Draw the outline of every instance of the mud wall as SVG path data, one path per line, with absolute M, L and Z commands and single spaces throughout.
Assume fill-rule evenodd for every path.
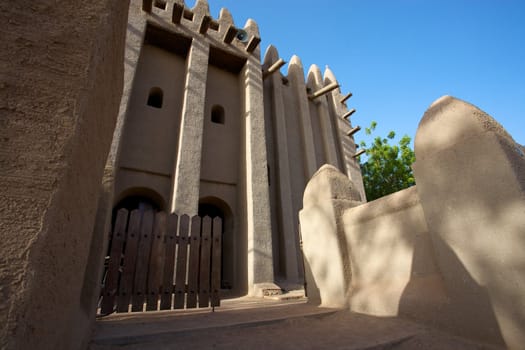
M 279 70 L 272 71 L 275 64 L 284 63 L 275 46 L 270 46 L 266 51 L 263 62 L 265 117 L 270 182 L 269 186 L 270 190 L 274 241 L 279 243 L 274 248 L 274 259 L 278 279 L 283 280 L 292 285 L 301 286 L 304 280 L 303 265 L 300 252 L 300 244 L 299 225 L 297 215 L 302 205 L 302 195 L 308 181 L 323 164 L 330 164 L 351 178 L 360 194 L 361 200 L 366 201 L 358 160 L 353 157 L 356 152 L 356 145 L 353 136 L 348 134 L 352 127 L 349 120 L 343 117 L 350 115 L 345 97 L 343 96 L 332 71 L 327 67 L 323 74 L 318 66 L 312 64 L 306 75 L 299 57 L 294 55 L 288 64 L 287 74 L 283 75 Z M 327 88 L 327 93 L 315 94 Z M 329 86 L 334 86 L 330 91 Z
M 346 188 L 354 188 L 353 183 L 333 168 L 322 167 L 308 184 L 304 197 L 304 208 L 300 214 L 307 270 L 308 294 L 323 305 L 347 306 L 353 311 L 380 316 L 407 316 L 465 337 L 514 349 L 520 348 L 525 340 L 525 298 L 523 294 L 525 275 L 525 260 L 522 250 L 525 235 L 525 155 L 521 146 L 492 118 L 474 106 L 446 95 L 432 104 L 423 117 L 416 135 L 415 150 L 417 162 L 413 165 L 417 186 L 413 187 L 365 204 L 343 200 L 349 197 Z
M 0 74 L 2 82 L 0 88 L 0 222 L 2 242 L 0 249 L 0 349 L 75 349 L 85 347 L 90 325 L 90 297 L 83 297 L 81 290 L 87 279 L 85 274 L 97 202 L 97 196 L 117 114 L 122 88 L 124 42 L 128 1 L 108 0 L 55 2 L 57 1 L 5 1 L 0 4 L 1 42 L 5 45 L 0 55 Z

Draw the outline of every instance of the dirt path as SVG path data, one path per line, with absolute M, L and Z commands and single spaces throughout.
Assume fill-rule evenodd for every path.
M 156 315 L 155 317 L 114 319 L 99 322 L 91 350 L 119 349 L 123 350 L 176 349 L 349 349 L 491 349 L 493 348 L 478 344 L 399 318 L 381 318 L 351 313 L 345 310 L 320 309 L 309 305 L 296 303 L 292 305 L 275 305 L 252 309 L 226 309 L 213 313 Z

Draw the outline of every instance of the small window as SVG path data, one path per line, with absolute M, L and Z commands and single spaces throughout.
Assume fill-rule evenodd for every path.
M 162 108 L 163 98 L 163 90 L 157 87 L 154 87 L 150 89 L 150 90 L 147 102 L 147 105 L 157 108 Z
M 214 123 L 220 124 L 224 124 L 225 122 L 224 108 L 222 106 L 216 105 L 212 107 L 211 116 L 211 121 Z

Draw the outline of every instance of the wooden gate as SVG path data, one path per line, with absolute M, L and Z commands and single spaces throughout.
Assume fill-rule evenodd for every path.
M 221 250 L 222 222 L 221 218 L 179 216 L 160 212 L 132 210 L 130 216 L 127 209 L 119 209 L 111 238 L 110 252 L 102 290 L 100 309 L 102 315 L 114 312 L 135 312 L 216 306 L 220 306 Z

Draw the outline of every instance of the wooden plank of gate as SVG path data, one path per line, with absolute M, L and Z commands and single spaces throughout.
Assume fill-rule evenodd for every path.
M 222 231 L 222 221 L 220 217 L 216 217 L 213 221 L 212 253 L 211 274 L 211 304 L 212 308 L 220 306 L 220 298 L 221 270 L 221 259 Z
M 174 309 L 179 309 L 184 308 L 185 301 L 186 279 L 187 255 L 188 236 L 189 220 L 189 215 L 181 215 L 180 218 L 179 232 L 178 239 L 178 246 L 176 264 L 176 277 L 174 303 Z
M 170 214 L 167 219 L 167 231 L 165 237 L 165 254 L 162 285 L 162 292 L 160 310 L 167 310 L 171 309 L 172 304 L 173 282 L 175 259 L 175 251 L 177 235 L 178 217 L 176 214 Z
M 211 236 L 212 222 L 210 216 L 205 216 L 202 220 L 201 252 L 200 263 L 199 297 L 199 307 L 209 307 L 210 273 L 210 262 Z
M 161 293 L 161 284 L 163 275 L 164 245 L 163 243 L 166 230 L 166 213 L 162 212 L 158 212 L 155 216 L 155 221 L 152 238 L 152 245 L 149 264 L 147 298 L 146 311 L 158 310 L 158 300 Z
M 138 250 L 133 292 L 132 301 L 132 312 L 142 312 L 146 288 L 149 259 L 150 252 L 153 221 L 153 211 L 149 210 L 143 213 Z
M 197 306 L 198 279 L 199 275 L 199 259 L 201 226 L 201 218 L 198 216 L 194 216 L 191 221 L 191 235 L 189 240 L 190 244 L 189 269 L 188 267 L 188 292 L 186 306 L 188 308 L 196 308 Z
M 128 211 L 125 209 L 120 209 L 117 214 L 114 230 L 112 236 L 110 255 L 107 272 L 105 279 L 103 297 L 101 307 L 101 314 L 108 314 L 113 312 L 115 299 L 118 287 L 119 271 L 123 246 L 128 215 Z
M 117 312 L 128 312 L 132 291 L 133 293 L 133 286 L 137 252 L 139 237 L 140 233 L 141 215 L 140 211 L 137 209 L 131 212 L 126 240 L 126 244 L 124 257 L 123 270 L 119 287 L 119 294 L 117 300 Z

